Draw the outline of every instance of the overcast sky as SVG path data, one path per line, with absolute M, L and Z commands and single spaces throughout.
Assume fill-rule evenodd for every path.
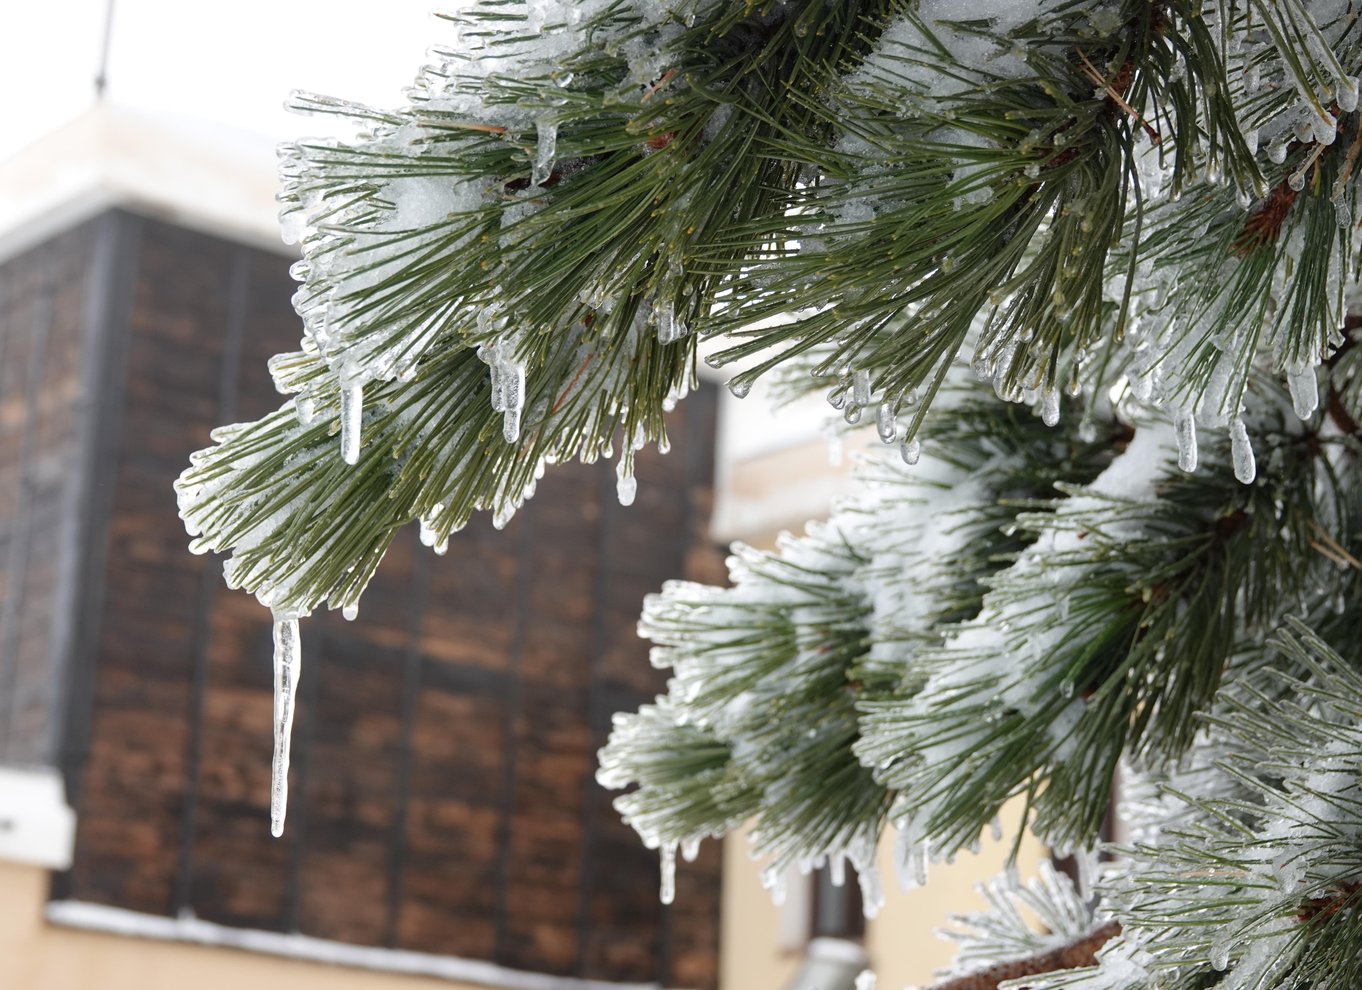
M 186 0 L 115 0 L 109 59 L 107 98 L 118 105 L 211 127 L 251 132 L 276 140 L 344 131 L 344 125 L 329 118 L 305 118 L 282 109 L 291 90 L 304 89 L 379 106 L 397 105 L 432 44 L 452 42 L 453 30 L 428 12 L 457 6 L 459 0 L 239 0 L 215 5 Z M 108 0 L 0 0 L 0 160 L 87 110 L 93 102 Z M 785 445 L 791 435 L 803 436 L 827 413 L 820 403 L 773 416 L 753 400 L 744 404 L 746 415 L 728 443 L 747 452 Z M 258 152 L 273 165 L 269 141 L 261 141 Z
M 397 103 L 432 43 L 449 41 L 452 33 L 427 13 L 442 6 L 441 0 L 242 0 L 218 5 L 181 0 L 115 0 L 110 50 L 108 98 L 128 107 L 261 133 L 279 139 L 317 132 L 316 122 L 287 113 L 281 106 L 290 90 L 306 89 L 383 106 Z M 0 138 L 0 157 L 7 156 L 87 108 L 92 102 L 108 0 L 0 0 L 0 107 L 4 110 Z

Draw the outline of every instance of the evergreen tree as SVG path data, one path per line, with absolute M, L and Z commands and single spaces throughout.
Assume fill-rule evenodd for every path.
M 276 829 L 281 828 L 299 619 L 320 606 L 352 611 L 396 530 L 416 519 L 437 554 L 476 510 L 504 524 L 553 462 L 619 454 L 619 499 L 633 500 L 633 451 L 666 440 L 663 414 L 694 385 L 699 340 L 741 397 L 765 374 L 789 393 L 823 392 L 850 424 L 872 418 L 888 453 L 861 470 L 857 495 L 771 552 L 735 547 L 728 588 L 671 583 L 645 603 L 640 628 L 673 678 L 657 703 L 618 717 L 600 767 L 623 815 L 668 862 L 745 821 L 772 868 L 855 865 L 870 911 L 882 900 L 871 853 L 893 828 L 905 882 L 976 844 L 1007 801 L 1024 802 L 1024 828 L 1083 864 L 1081 890 L 1049 871 L 1028 886 L 1001 877 L 983 914 L 965 920 L 959 964 L 941 987 L 1190 988 L 1353 990 L 1362 983 L 1362 563 L 1362 383 L 1351 308 L 1358 283 L 1359 6 L 1340 0 L 467 0 L 401 109 L 388 112 L 300 94 L 298 108 L 357 120 L 355 140 L 302 142 L 284 149 L 283 223 L 304 254 L 296 269 L 303 347 L 271 365 L 286 403 L 261 421 L 221 428 L 178 482 L 193 549 L 229 552 L 227 582 L 254 592 L 276 615 Z M 1094 858 L 1118 771 L 1129 844 Z

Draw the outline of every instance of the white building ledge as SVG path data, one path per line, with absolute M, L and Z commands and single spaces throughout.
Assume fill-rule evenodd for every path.
M 64 869 L 70 865 L 75 827 L 75 815 L 65 800 L 62 778 L 54 769 L 22 770 L 0 767 L 0 859 L 55 869 Z
M 656 984 L 620 983 L 549 975 L 511 969 L 485 962 L 411 951 L 354 945 L 297 934 L 235 928 L 208 922 L 190 916 L 175 918 L 145 914 L 81 901 L 55 901 L 45 907 L 48 921 L 55 925 L 120 936 L 223 947 L 294 959 L 392 973 L 436 978 L 511 990 L 660 990 Z
M 101 103 L 0 163 L 0 260 L 14 255 L 109 208 L 118 207 L 288 255 L 297 253 L 281 241 L 277 220 L 274 142 L 267 138 L 201 122 L 145 114 L 113 104 Z

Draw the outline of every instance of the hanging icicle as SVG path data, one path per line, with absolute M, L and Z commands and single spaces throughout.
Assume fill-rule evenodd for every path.
M 553 115 L 545 115 L 538 120 L 536 125 L 537 135 L 537 144 L 531 182 L 535 186 L 542 187 L 552 175 L 556 158 L 558 123 Z
M 301 670 L 301 660 L 298 617 L 293 613 L 275 612 L 273 632 L 274 646 L 274 694 L 273 725 L 274 743 L 271 792 L 271 834 L 277 838 L 283 834 L 287 809 L 291 734 L 294 716 L 298 680 Z
M 1178 453 L 1178 465 L 1181 470 L 1189 473 L 1196 470 L 1198 463 L 1198 451 L 1195 419 L 1190 412 L 1181 412 L 1175 418 L 1175 434 Z
M 1256 479 L 1256 462 L 1251 442 L 1242 419 L 1236 418 L 1230 425 L 1230 431 L 1232 461 L 1236 479 L 1245 484 L 1250 484 Z
M 676 856 L 677 848 L 675 843 L 663 843 L 660 848 L 660 886 L 659 897 L 662 904 L 669 905 L 674 901 L 675 891 Z
M 355 465 L 359 460 L 363 409 L 363 398 L 362 385 L 355 383 L 342 385 L 341 389 L 340 438 L 342 459 L 348 464 Z

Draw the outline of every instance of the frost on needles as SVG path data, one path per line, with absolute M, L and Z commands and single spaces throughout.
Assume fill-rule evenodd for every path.
M 286 403 L 261 421 L 220 428 L 177 483 L 192 549 L 227 553 L 226 578 L 274 609 L 279 626 L 276 772 L 286 775 L 289 698 L 301 670 L 297 621 L 319 607 L 355 610 L 396 529 L 414 522 L 437 553 L 477 510 L 503 526 L 554 462 L 618 455 L 620 501 L 633 501 L 633 451 L 666 440 L 663 415 L 694 386 L 699 340 L 740 397 L 766 374 L 787 394 L 821 391 L 847 424 L 872 424 L 884 448 L 832 518 L 768 551 L 736 547 L 727 589 L 672 583 L 646 603 L 640 628 L 674 678 L 665 697 L 618 720 L 600 769 L 623 814 L 668 862 L 747 820 L 775 879 L 786 866 L 855 865 L 872 911 L 882 894 L 871 856 L 885 830 L 896 831 L 902 879 L 921 883 L 929 862 L 969 851 L 1009 799 L 1024 803 L 1024 826 L 1061 851 L 1092 849 L 1120 766 L 1132 844 L 1111 876 L 1076 894 L 1052 877 L 1035 890 L 1064 922 L 1043 945 L 1014 908 L 1029 891 L 1004 877 L 973 929 L 987 933 L 941 987 L 989 986 L 1024 977 L 1032 987 L 1356 987 L 1362 939 L 1358 728 L 1359 480 L 1358 216 L 1360 12 L 1353 0 L 468 0 L 451 12 L 404 105 L 387 111 L 299 93 L 294 106 L 355 121 L 352 140 L 299 142 L 283 148 L 282 224 L 297 243 L 302 346 L 270 365 Z

